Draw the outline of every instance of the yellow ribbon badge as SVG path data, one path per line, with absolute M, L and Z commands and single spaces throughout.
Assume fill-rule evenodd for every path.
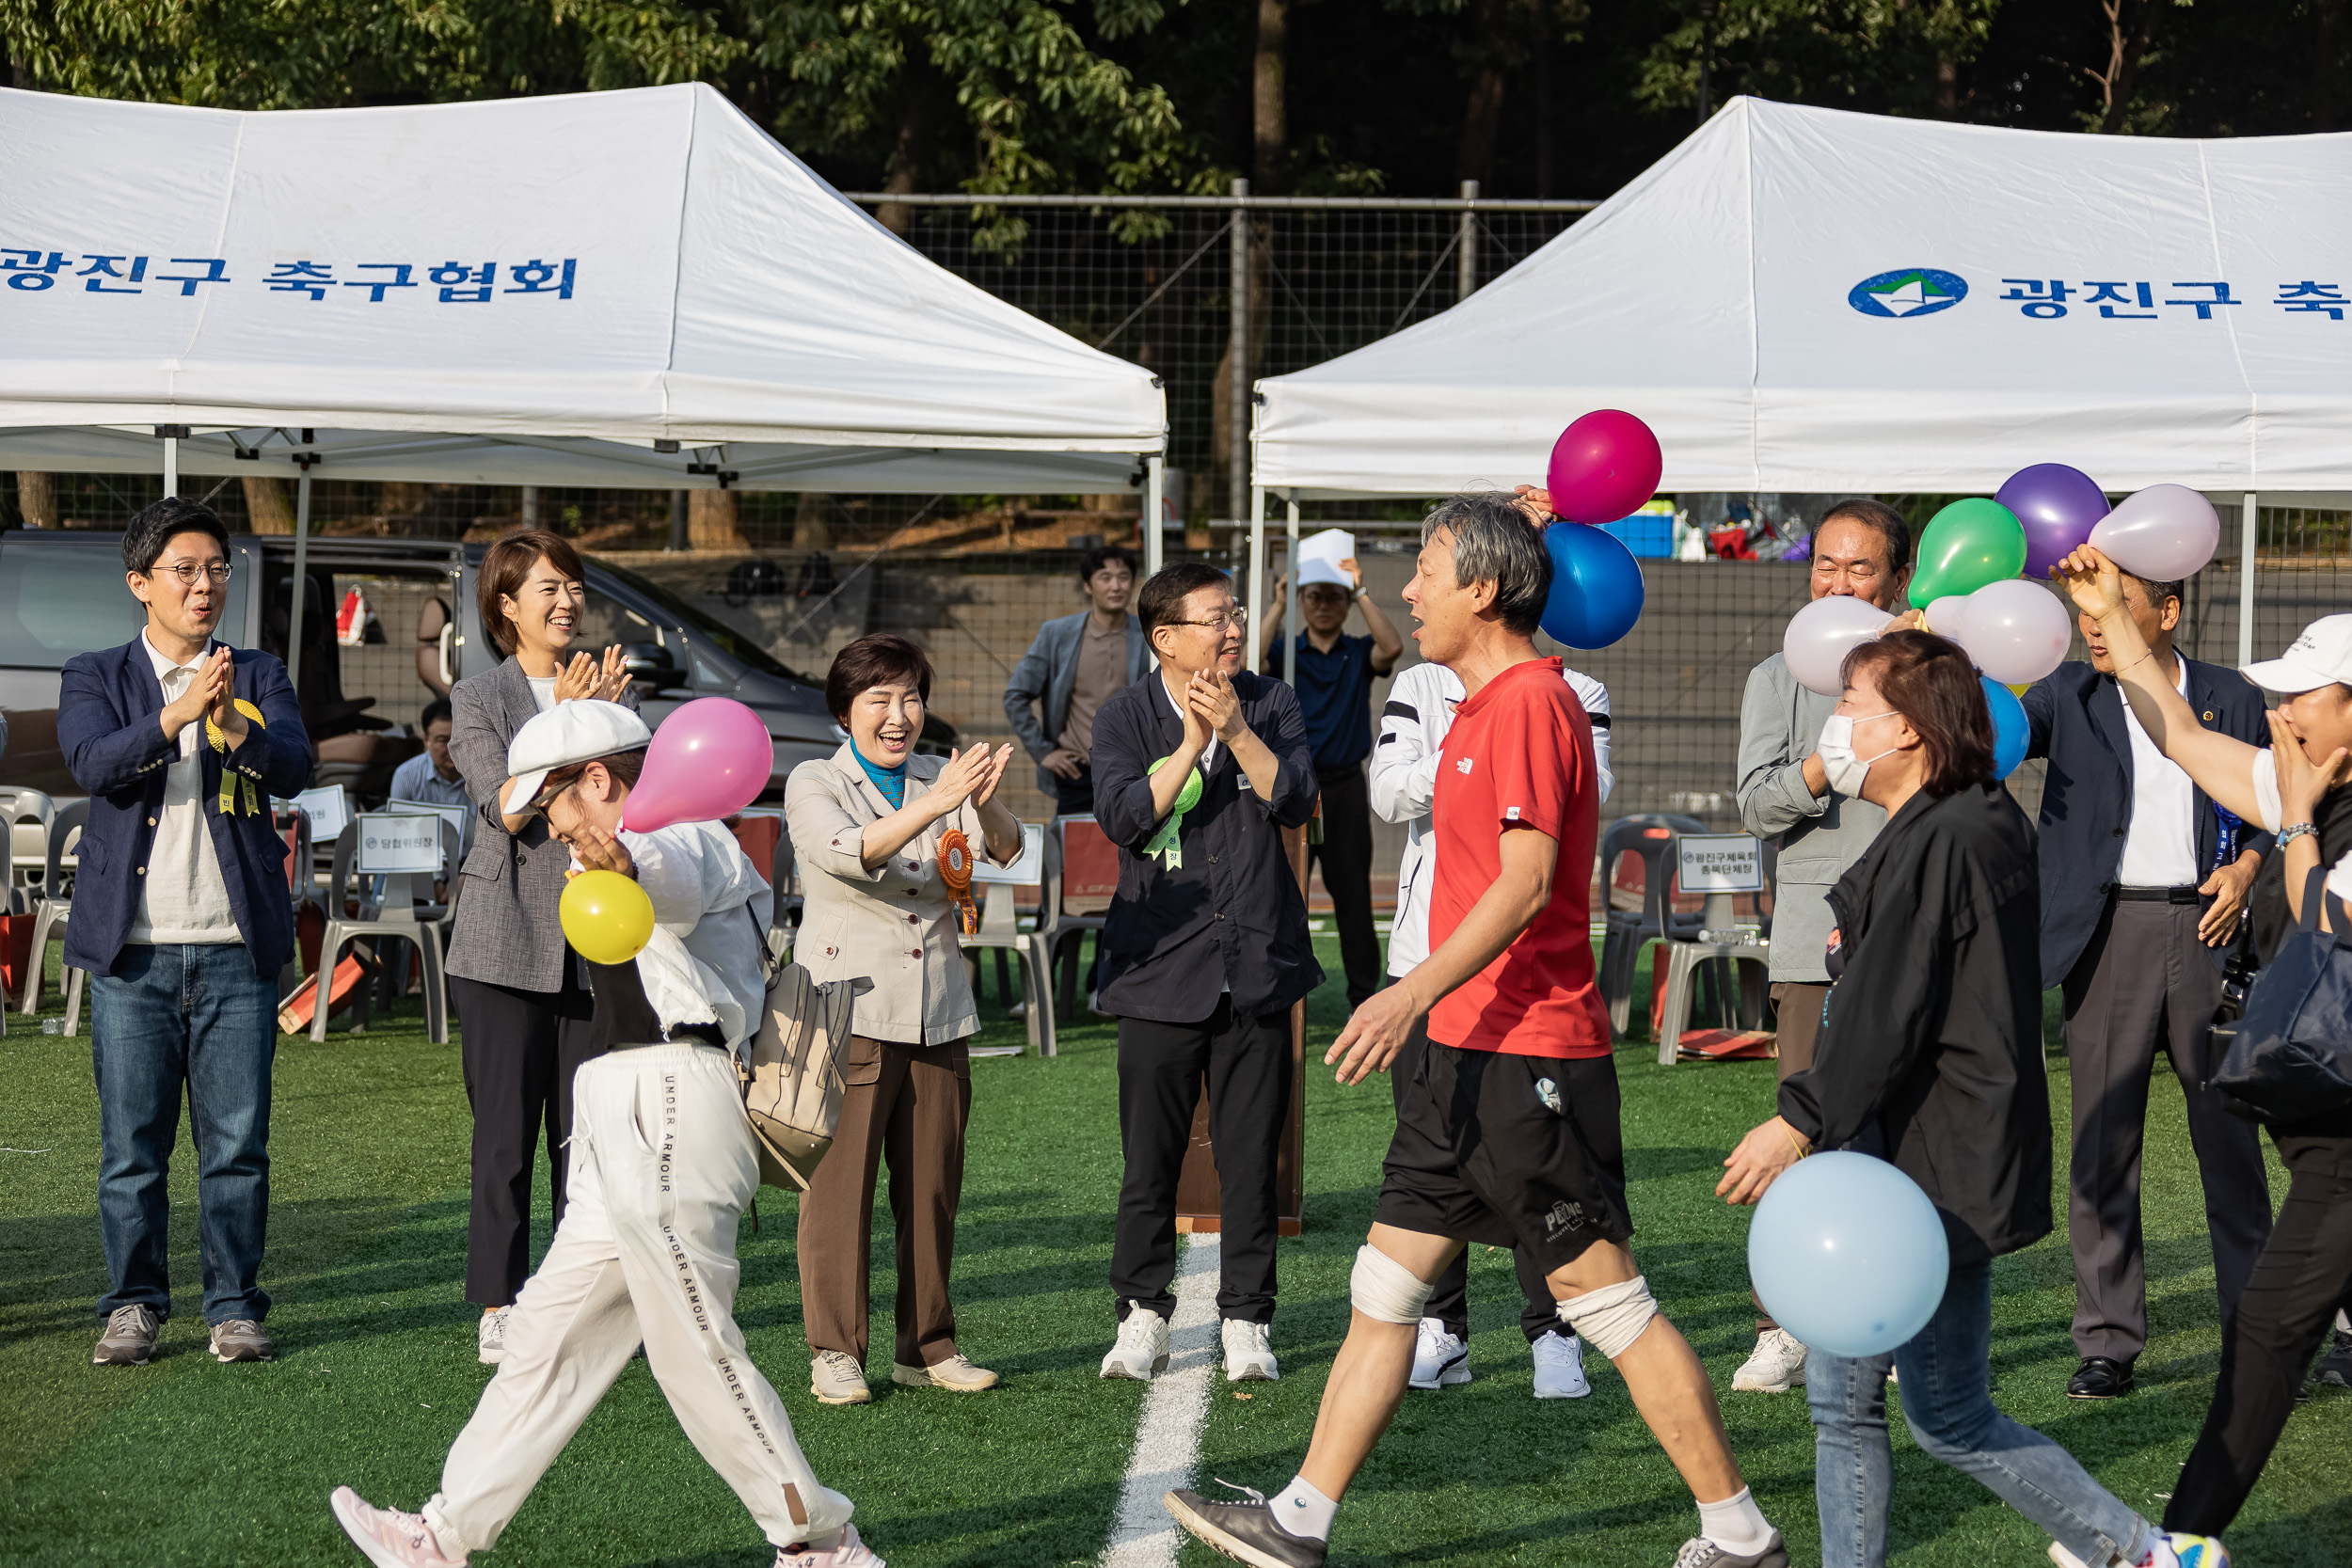
M 245 816 L 259 815 L 262 808 L 260 791 L 253 780 L 223 765 L 218 800 L 218 812 L 224 816 L 233 816 L 240 801 Z M 208 713 L 205 721 L 205 735 L 212 751 L 225 757 L 228 749 L 226 736 Z M 245 699 L 234 699 L 234 708 L 251 723 L 265 729 L 266 722 L 259 707 Z

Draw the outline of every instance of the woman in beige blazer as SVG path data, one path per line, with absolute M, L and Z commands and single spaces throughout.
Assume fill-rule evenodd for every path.
M 973 855 L 1009 865 L 1022 848 L 1022 827 L 994 797 L 1012 749 L 975 747 L 946 759 L 914 754 L 933 671 L 919 647 L 893 634 L 870 634 L 836 655 L 826 680 L 829 709 L 850 738 L 833 757 L 800 764 L 787 782 L 785 811 L 805 896 L 794 957 L 818 981 L 869 977 L 874 989 L 858 998 L 838 1133 L 802 1203 L 798 1250 L 814 1395 L 826 1404 L 865 1403 L 872 1398 L 864 1374 L 869 1307 L 869 1241 L 878 1162 L 888 1161 L 898 1277 L 894 1383 L 974 1392 L 998 1381 L 958 1351 L 948 1288 L 971 1094 L 966 1041 L 979 1024 L 959 938 L 959 907 L 941 871 L 942 840 L 960 832 Z

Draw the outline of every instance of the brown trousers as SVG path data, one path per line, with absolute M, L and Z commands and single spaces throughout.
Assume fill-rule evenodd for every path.
M 1778 1017 L 1776 1082 L 1812 1067 L 1823 1005 L 1830 987 L 1825 983 L 1801 982 L 1778 982 L 1770 987 Z M 1755 1324 L 1759 1335 L 1777 1327 L 1752 1289 L 1752 1300 L 1759 1312 Z
M 957 1354 L 949 1286 L 971 1093 L 966 1041 L 926 1047 L 853 1036 L 845 1069 L 846 1091 L 836 1137 L 801 1202 L 798 1248 L 805 1334 L 812 1349 L 847 1352 L 864 1362 L 868 1349 L 870 1238 L 878 1164 L 887 1161 L 897 1258 L 896 1362 L 912 1368 L 930 1365 Z

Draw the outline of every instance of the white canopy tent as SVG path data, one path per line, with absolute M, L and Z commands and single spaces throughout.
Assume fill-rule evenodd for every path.
M 2073 464 L 2118 494 L 2169 480 L 2243 503 L 2245 563 L 2250 567 L 2258 492 L 2296 491 L 2304 504 L 2352 504 L 2352 135 L 2195 141 L 2007 131 L 1798 107 L 1740 98 L 1653 168 L 1518 266 L 1442 315 L 1323 365 L 1260 382 L 1252 475 L 1260 497 L 1426 496 L 1541 479 L 1551 442 L 1575 416 L 1602 405 L 1631 410 L 1656 429 L 1665 455 L 1662 489 L 1874 493 L 1992 491 L 2015 469 L 2039 461 Z M 2251 613 L 2240 615 L 2242 656 L 2250 658 Z

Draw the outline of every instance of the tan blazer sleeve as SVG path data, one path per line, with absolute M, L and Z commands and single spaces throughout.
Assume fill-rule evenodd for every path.
M 851 808 L 850 792 L 853 788 L 830 759 L 815 759 L 799 765 L 787 779 L 785 806 L 787 825 L 796 859 L 804 869 L 812 866 L 838 879 L 869 882 L 879 881 L 887 866 L 866 868 L 863 861 L 863 830 L 867 817 Z

